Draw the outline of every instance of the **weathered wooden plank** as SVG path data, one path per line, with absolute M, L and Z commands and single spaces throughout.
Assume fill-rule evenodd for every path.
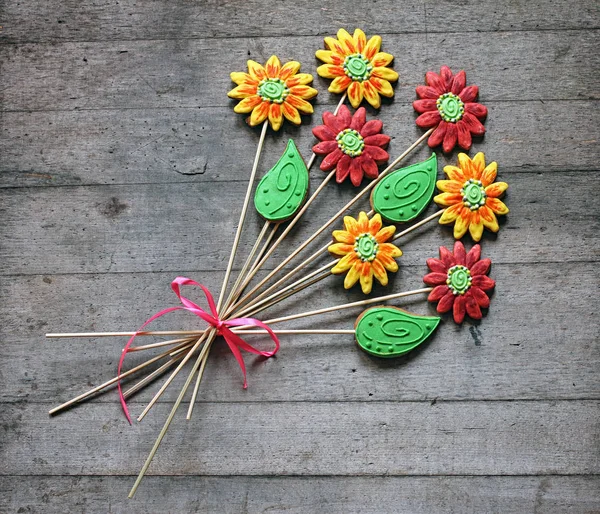
M 284 512 L 297 513 L 322 512 L 346 514 L 350 512 L 409 514 L 431 514 L 496 512 L 506 514 L 521 514 L 525 512 L 543 512 L 547 514 L 588 514 L 597 510 L 600 505 L 600 486 L 598 477 L 569 476 L 520 477 L 266 477 L 146 477 L 143 490 L 132 500 L 127 499 L 131 479 L 127 477 L 19 477 L 0 477 L 0 509 L 6 512 L 23 512 L 53 514 L 68 512 L 114 512 L 145 513 L 156 511 L 157 505 L 164 505 L 166 511 L 182 514 L 200 512 L 225 514 L 232 513 Z
M 581 399 L 600 398 L 597 376 L 600 365 L 597 326 L 589 321 L 600 306 L 598 299 L 589 296 L 600 284 L 595 264 L 563 264 L 495 265 L 491 274 L 498 282 L 490 310 L 480 325 L 468 323 L 458 328 L 447 316 L 430 341 L 404 358 L 391 361 L 371 358 L 357 348 L 352 336 L 281 336 L 282 348 L 277 358 L 265 361 L 248 355 L 250 389 L 242 390 L 240 372 L 228 349 L 221 343 L 213 351 L 199 396 L 200 401 L 387 401 L 455 400 L 548 399 Z M 115 376 L 118 359 L 126 338 L 63 340 L 44 340 L 44 332 L 73 331 L 135 330 L 150 315 L 177 302 L 168 285 L 174 274 L 137 274 L 15 277 L 2 280 L 0 292 L 6 300 L 0 313 L 0 338 L 3 348 L 0 372 L 5 378 L 0 400 L 62 403 Z M 362 299 L 361 292 L 344 293 L 339 280 L 331 278 L 261 317 L 265 319 Z M 285 327 L 351 328 L 361 308 L 285 323 Z M 425 272 L 424 266 L 403 268 L 391 289 L 398 291 L 420 287 L 420 278 Z M 158 330 L 189 329 L 200 326 L 193 316 L 173 314 L 154 323 Z M 391 303 L 422 314 L 432 314 L 435 310 L 425 302 L 424 296 Z M 220 286 L 221 273 L 188 273 L 214 291 Z M 153 356 L 154 352 L 131 354 L 126 363 L 129 367 Z M 135 398 L 139 402 L 148 401 L 159 387 L 156 383 Z M 163 401 L 174 401 L 180 389 L 181 379 L 164 396 Z M 93 400 L 117 404 L 115 391 Z M 377 288 L 377 296 L 389 289 Z
M 507 30 L 538 30 L 591 28 L 600 26 L 597 2 L 590 0 L 576 2 L 549 0 L 523 2 L 483 0 L 457 4 L 448 0 L 433 2 L 429 0 L 413 0 L 400 4 L 379 2 L 365 13 L 360 9 L 349 9 L 348 4 L 338 0 L 328 2 L 326 8 L 318 0 L 309 0 L 300 3 L 279 1 L 266 7 L 260 0 L 240 2 L 170 2 L 166 0 L 153 0 L 140 5 L 133 0 L 122 0 L 118 3 L 106 2 L 85 2 L 69 1 L 49 1 L 35 7 L 25 2 L 3 2 L 4 19 L 11 21 L 3 27 L 2 40 L 9 43 L 28 41 L 75 41 L 149 39 L 179 39 L 205 37 L 221 38 L 246 36 L 328 35 L 342 25 L 350 30 L 357 24 L 371 33 L 458 32 L 481 32 Z
M 59 188 L 3 189 L 1 237 L 6 241 L 0 250 L 1 274 L 83 273 L 197 270 L 223 270 L 226 264 L 246 185 L 242 182 L 219 182 L 206 189 L 180 184 Z M 594 173 L 501 173 L 501 178 L 511 184 L 506 202 L 511 210 L 497 239 L 503 243 L 494 248 L 496 263 L 515 263 L 595 260 L 598 256 L 598 218 L 594 211 L 580 209 L 581 191 L 588 191 L 593 197 L 599 189 Z M 328 188 L 311 208 L 299 230 L 295 230 L 276 251 L 272 263 L 279 262 L 351 198 L 355 191 L 347 185 Z M 430 221 L 419 233 L 418 245 L 410 244 L 416 237 L 412 232 L 401 245 L 406 249 L 401 262 L 406 265 L 420 264 L 435 252 L 443 239 L 451 234 L 451 229 Z M 262 222 L 251 212 L 240 256 L 247 255 Z M 353 213 L 370 208 L 365 199 Z M 329 237 L 324 234 L 318 241 L 319 247 Z M 557 253 L 560 248 L 577 250 Z M 536 245 L 526 244 L 535 239 Z M 438 207 L 430 206 L 432 213 Z
M 248 57 L 264 63 L 273 52 L 283 59 L 296 59 L 304 64 L 303 71 L 316 74 L 315 51 L 323 45 L 321 38 L 276 37 L 256 39 L 216 39 L 85 43 L 7 45 L 0 47 L 0 60 L 4 61 L 0 84 L 3 111 L 12 111 L 135 108 L 225 106 L 234 103 L 225 96 L 231 86 L 229 72 L 245 69 Z M 385 50 L 398 56 L 394 66 L 401 78 L 396 90 L 397 102 L 413 101 L 415 87 L 423 82 L 425 72 L 443 64 L 467 70 L 469 82 L 480 85 L 482 102 L 505 100 L 543 100 L 596 99 L 600 97 L 599 82 L 589 70 L 600 65 L 600 58 L 596 51 L 597 31 L 541 31 L 494 34 L 494 45 L 489 44 L 490 34 L 470 33 L 390 35 L 385 38 Z M 328 104 L 336 103 L 340 96 L 328 93 L 329 80 L 316 78 L 315 85 L 320 92 L 319 101 Z M 228 55 L 226 67 L 223 63 L 223 54 Z
M 258 137 L 230 108 L 200 109 L 118 110 L 74 112 L 2 113 L 0 143 L 0 187 L 96 184 L 168 183 L 199 183 L 240 180 L 240 170 L 249 170 Z M 488 132 L 482 142 L 476 142 L 470 153 L 484 149 L 489 158 L 499 162 L 501 173 L 594 170 L 599 169 L 595 143 L 600 139 L 599 111 L 597 101 L 567 102 L 492 102 L 488 104 L 490 113 L 486 124 Z M 378 116 L 384 123 L 384 131 L 394 138 L 389 147 L 390 156 L 396 157 L 423 133 L 413 122 L 415 115 L 410 104 L 395 103 L 384 108 Z M 300 129 L 287 126 L 278 134 L 269 133 L 260 170 L 266 170 L 276 162 L 288 138 L 294 138 L 307 161 L 315 140 L 309 127 L 320 123 L 321 114 L 333 106 L 317 106 L 317 114 Z M 430 154 L 428 147 L 424 145 L 405 162 L 428 158 Z M 440 168 L 448 162 L 456 163 L 456 151 L 446 158 L 439 150 Z M 314 165 L 312 183 L 320 182 L 325 175 Z M 205 186 L 195 186 L 200 194 Z
M 599 403 L 594 401 L 532 402 L 505 402 L 415 402 L 347 403 L 279 402 L 204 404 L 193 421 L 186 421 L 183 411 L 175 420 L 149 472 L 162 475 L 425 475 L 485 475 L 596 474 L 600 472 L 597 456 L 599 434 L 597 422 Z M 158 404 L 144 422 L 130 427 L 119 411 L 119 405 L 91 404 L 83 410 L 67 413 L 59 418 L 48 418 L 45 404 L 4 404 L 0 416 L 2 429 L 12 435 L 0 448 L 3 465 L 0 474 L 86 475 L 91 474 L 135 474 L 141 465 L 170 409 L 170 405 Z

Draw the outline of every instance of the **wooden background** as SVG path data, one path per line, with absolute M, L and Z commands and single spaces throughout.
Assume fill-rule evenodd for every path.
M 1 201 L 0 304 L 0 512 L 226 512 L 581 513 L 600 512 L 598 293 L 599 100 L 598 3 L 594 0 L 373 1 L 363 8 L 339 0 L 294 2 L 149 0 L 19 2 L 0 2 L 0 195 Z M 400 77 L 393 102 L 385 102 L 378 115 L 393 138 L 389 154 L 396 156 L 420 135 L 411 105 L 425 72 L 446 64 L 467 71 L 468 82 L 480 85 L 480 101 L 488 106 L 487 135 L 472 148 L 499 162 L 499 178 L 511 184 L 506 201 L 511 211 L 497 237 L 484 237 L 483 254 L 492 259 L 497 288 L 486 318 L 458 327 L 447 317 L 430 341 L 404 359 L 383 362 L 360 352 L 350 336 L 284 337 L 280 355 L 266 362 L 247 357 L 250 388 L 244 392 L 236 362 L 226 348 L 218 344 L 210 360 L 192 422 L 186 422 L 182 408 L 134 500 L 125 499 L 179 389 L 177 381 L 143 423 L 128 427 L 113 391 L 52 419 L 47 411 L 113 375 L 124 340 L 44 340 L 45 331 L 133 330 L 152 313 L 175 302 L 168 283 L 177 275 L 193 276 L 214 291 L 220 286 L 258 137 L 231 108 L 229 71 L 244 71 L 247 58 L 263 62 L 273 53 L 303 62 L 303 71 L 316 74 L 315 52 L 340 26 L 383 35 L 383 49 L 393 54 Z M 402 241 L 401 269 L 388 288 L 375 288 L 375 295 L 421 287 L 426 259 L 453 242 L 451 231 L 432 222 Z M 328 81 L 316 77 L 315 115 L 299 127 L 268 134 L 260 174 L 273 164 L 291 136 L 307 158 L 314 141 L 310 129 L 339 99 L 327 92 Z M 353 187 L 331 185 L 267 266 L 276 264 L 354 194 Z M 340 278 L 331 278 L 270 312 L 275 316 L 361 299 L 360 291 L 344 292 Z M 358 312 L 343 311 L 293 325 L 350 328 Z M 262 223 L 251 210 L 240 253 L 245 257 Z M 160 329 L 194 328 L 194 319 L 172 316 L 155 324 Z M 435 311 L 422 297 L 394 303 L 423 314 Z M 133 413 L 139 413 L 159 385 L 155 385 L 130 402 Z M 404 162 L 417 162 L 431 154 L 425 145 Z M 325 176 L 314 166 L 312 188 Z M 441 167 L 457 156 L 439 154 Z

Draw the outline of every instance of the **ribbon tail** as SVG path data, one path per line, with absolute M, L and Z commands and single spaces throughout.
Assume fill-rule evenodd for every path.
M 237 343 L 236 339 L 241 339 L 232 332 L 226 327 L 223 326 L 221 329 L 221 334 L 225 340 L 233 354 L 238 363 L 243 374 L 244 381 L 243 386 L 244 389 L 247 389 L 247 374 L 245 364 Z

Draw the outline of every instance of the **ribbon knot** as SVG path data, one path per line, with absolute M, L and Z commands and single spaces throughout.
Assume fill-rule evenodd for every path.
M 205 286 L 185 277 L 177 277 L 171 284 L 171 288 L 183 305 L 170 307 L 155 314 L 144 323 L 128 341 L 122 352 L 118 367 L 118 376 L 120 376 L 125 357 L 138 334 L 150 323 L 156 319 L 170 312 L 177 310 L 186 310 L 194 314 L 216 329 L 218 335 L 222 336 L 236 359 L 242 371 L 244 379 L 243 387 L 247 389 L 247 376 L 244 361 L 240 349 L 248 352 L 266 357 L 270 357 L 276 354 L 280 347 L 280 343 L 276 335 L 269 326 L 257 319 L 247 317 L 222 320 L 219 316 L 213 296 Z M 245 326 L 253 326 L 265 329 L 275 344 L 274 351 L 262 351 L 252 346 L 231 330 L 230 327 L 242 327 Z M 189 285 L 199 287 L 204 293 L 210 310 L 210 314 L 180 293 L 180 286 Z M 125 400 L 119 379 L 117 385 L 121 403 L 125 414 L 131 425 L 131 420 Z

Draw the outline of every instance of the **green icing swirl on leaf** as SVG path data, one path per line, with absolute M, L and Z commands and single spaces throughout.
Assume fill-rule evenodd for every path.
M 387 358 L 400 356 L 414 349 L 427 339 L 437 327 L 441 318 L 434 316 L 422 316 L 410 313 L 402 309 L 394 307 L 380 307 L 369 308 L 361 314 L 357 320 L 355 328 L 355 335 L 358 345 L 366 352 L 374 356 Z
M 254 199 L 255 207 L 259 214 L 268 221 L 281 222 L 293 216 L 303 203 L 306 197 L 308 190 L 309 176 L 307 168 L 293 141 L 290 138 L 285 151 L 274 167 L 262 178 L 257 187 Z
M 371 194 L 371 203 L 374 210 L 387 220 L 393 222 L 404 222 L 409 221 L 416 217 L 427 207 L 431 200 L 434 192 L 437 174 L 437 158 L 435 153 L 425 161 L 392 172 L 379 182 Z

